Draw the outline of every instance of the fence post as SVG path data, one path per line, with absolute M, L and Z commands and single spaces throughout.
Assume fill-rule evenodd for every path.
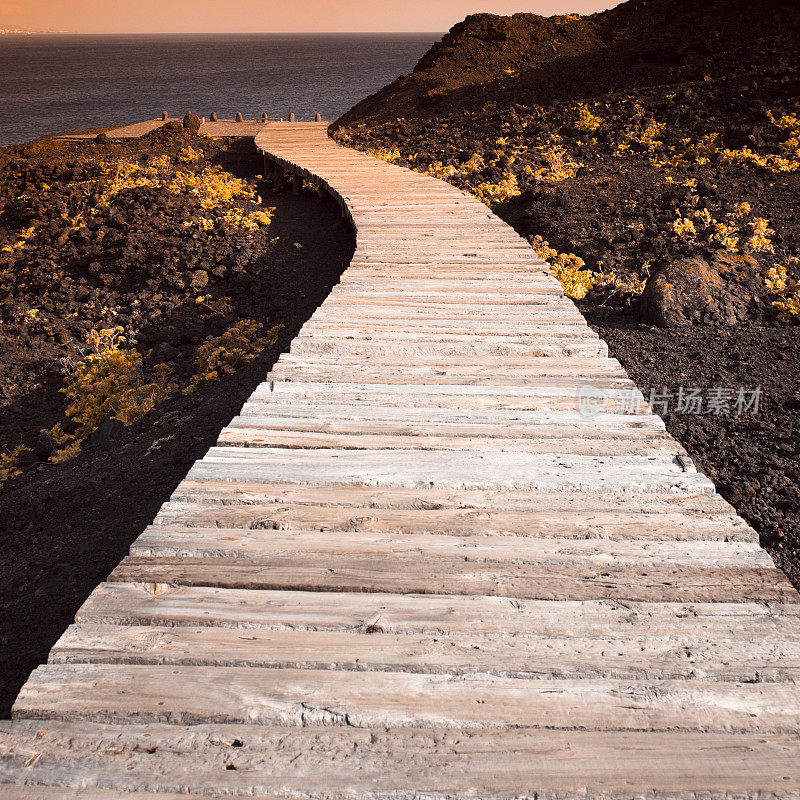
M 322 122 L 322 117 L 320 113 L 317 113 L 315 117 L 315 122 Z
M 162 121 L 166 121 L 168 120 L 168 116 L 167 111 L 162 111 Z
M 292 111 L 289 116 L 289 122 L 293 123 L 294 121 L 295 123 L 295 115 Z
M 235 121 L 238 123 L 239 123 L 243 122 L 243 118 L 241 113 L 239 112 L 236 113 Z

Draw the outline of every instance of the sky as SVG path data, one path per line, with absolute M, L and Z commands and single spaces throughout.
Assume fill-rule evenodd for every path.
M 0 27 L 13 26 L 28 29 L 66 30 L 79 33 L 215 33 L 242 32 L 415 32 L 444 32 L 469 14 L 482 11 L 499 14 L 530 12 L 546 15 L 575 12 L 590 13 L 615 6 L 620 0 L 539 0 L 532 2 L 516 2 L 485 0 L 0 0 Z

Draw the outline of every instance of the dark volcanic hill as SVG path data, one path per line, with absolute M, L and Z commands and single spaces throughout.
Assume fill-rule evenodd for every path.
M 524 13 L 508 17 L 477 13 L 456 26 L 417 63 L 415 70 L 359 103 L 336 123 L 342 125 L 448 112 L 457 108 L 478 108 L 488 100 L 540 104 L 556 97 L 581 99 L 606 92 L 719 75 L 763 68 L 794 69 L 794 92 L 798 90 L 796 67 L 800 50 L 800 4 L 795 0 L 631 0 L 608 11 L 588 16 L 571 15 L 547 17 Z

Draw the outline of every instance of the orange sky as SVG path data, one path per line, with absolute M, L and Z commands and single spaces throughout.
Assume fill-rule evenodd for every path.
M 619 0 L 536 0 L 532 2 L 511 2 L 487 0 L 0 0 L 0 24 L 36 29 L 68 30 L 82 33 L 171 32 L 404 31 L 445 31 L 469 13 L 481 11 L 503 14 L 526 11 L 548 15 L 569 12 L 590 13 L 616 5 Z

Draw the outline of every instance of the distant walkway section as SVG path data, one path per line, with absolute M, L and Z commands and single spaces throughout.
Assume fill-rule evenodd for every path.
M 335 145 L 321 123 L 260 124 L 255 142 L 278 181 L 333 194 L 357 230 L 357 249 L 349 269 L 205 457 L 196 464 L 109 579 L 97 588 L 15 701 L 13 722 L 0 726 L 0 797 L 9 798 L 169 798 L 234 796 L 330 800 L 691 799 L 800 798 L 800 597 L 758 544 L 758 537 L 701 475 L 526 242 L 478 201 L 446 183 Z
M 238 121 L 227 119 L 221 119 L 213 122 L 203 119 L 200 130 L 201 134 L 213 137 L 253 137 L 264 131 L 265 122 L 256 120 L 246 120 Z M 105 134 L 111 138 L 137 138 L 161 127 L 168 122 L 181 122 L 182 118 L 168 118 L 140 122 L 109 129 Z M 98 134 L 76 133 L 59 135 L 55 138 L 70 141 L 93 140 Z

